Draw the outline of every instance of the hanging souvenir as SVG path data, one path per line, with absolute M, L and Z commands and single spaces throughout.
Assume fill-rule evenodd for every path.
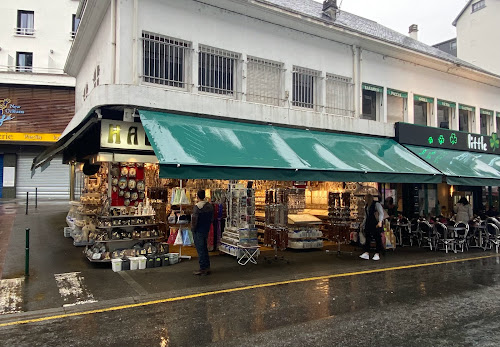
M 124 196 L 125 192 L 124 190 L 119 190 L 119 196 L 122 197 Z
M 125 189 L 127 186 L 127 179 L 125 177 L 121 177 L 118 183 L 119 188 L 121 189 Z
M 133 167 L 129 169 L 129 177 L 136 177 L 136 174 L 137 172 L 135 167 Z
M 189 230 L 187 229 L 183 229 L 181 230 L 182 240 L 182 244 L 185 246 L 191 246 L 191 240 L 189 236 Z
M 183 245 L 183 241 L 182 232 L 177 232 L 177 234 L 175 240 L 174 245 Z
M 116 193 L 118 191 L 118 187 L 117 186 L 113 186 L 112 189 L 112 191 Z
M 120 171 L 118 166 L 113 166 L 111 170 L 111 175 L 115 177 L 118 177 L 120 175 Z
M 112 181 L 112 185 L 114 186 L 118 185 L 118 178 L 113 178 Z
M 138 198 L 138 193 L 136 192 L 132 192 L 131 195 L 131 200 L 137 200 Z
M 130 179 L 128 182 L 128 188 L 132 190 L 136 188 L 136 180 L 134 179 Z
M 127 190 L 124 194 L 124 196 L 126 199 L 130 199 L 131 195 L 132 194 L 128 191 Z
M 186 191 L 185 189 L 181 189 L 181 195 L 180 204 L 184 205 L 188 205 L 190 204 L 190 200 L 188 196 L 186 195 Z
M 129 206 L 130 204 L 130 200 L 129 199 L 125 199 L 124 202 L 124 206 Z
M 182 190 L 183 189 L 177 188 L 174 189 L 175 195 L 173 192 L 173 198 L 172 205 L 177 205 L 181 204 L 181 200 Z
M 143 192 L 139 192 L 139 199 L 143 200 L 145 197 L 145 193 Z
M 143 192 L 145 189 L 145 182 L 141 180 L 139 181 L 137 181 L 136 187 L 137 185 L 137 189 L 139 192 Z
M 133 204 L 134 204 L 135 207 L 138 207 L 139 203 L 138 199 L 137 201 L 136 199 Z

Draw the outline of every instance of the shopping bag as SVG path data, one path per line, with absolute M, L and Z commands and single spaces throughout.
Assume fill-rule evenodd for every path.
M 190 200 L 188 196 L 186 195 L 186 191 L 185 189 L 181 189 L 180 196 L 180 204 L 184 205 L 188 205 L 190 204 Z
M 389 231 L 385 231 L 385 248 L 388 249 L 394 249 L 395 247 L 395 237 L 392 231 L 390 229 Z
M 194 246 L 194 239 L 192 231 L 189 229 L 188 230 L 188 235 L 192 246 L 193 244 Z
M 191 241 L 189 237 L 189 230 L 187 229 L 183 229 L 182 231 L 181 229 L 182 240 L 182 244 L 185 246 L 190 246 L 192 245 Z
M 174 245 L 183 245 L 183 242 L 182 231 L 178 231 L 175 239 Z
M 211 224 L 210 229 L 208 235 L 207 245 L 210 252 L 214 250 L 214 229 L 213 224 Z
M 177 205 L 181 204 L 181 189 L 177 188 L 175 188 L 174 191 L 175 192 L 173 202 L 172 200 L 172 205 Z
M 387 248 L 386 241 L 386 236 L 385 232 L 381 232 L 382 246 L 385 250 Z
M 350 233 L 350 238 L 349 238 L 351 242 L 356 243 L 358 242 L 358 232 L 354 232 L 354 231 Z
M 366 237 L 365 232 L 364 230 L 360 230 L 358 234 L 359 243 L 362 245 L 365 245 L 366 241 Z
M 176 229 L 170 229 L 170 233 L 169 237 L 167 241 L 167 243 L 173 245 L 175 242 L 178 232 L 178 230 Z

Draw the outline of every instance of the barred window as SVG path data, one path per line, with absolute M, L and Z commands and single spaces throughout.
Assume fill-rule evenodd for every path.
M 247 66 L 247 101 L 268 104 L 278 106 L 280 105 L 282 84 L 283 65 L 284 64 L 258 58 L 248 57 Z
M 240 55 L 236 53 L 206 46 L 200 46 L 199 57 L 199 74 L 198 78 L 200 91 L 218 94 L 230 95 L 234 95 L 235 89 L 237 63 Z
M 143 55 L 144 59 L 143 80 L 146 82 L 170 86 L 174 87 L 185 88 L 187 84 L 186 77 L 186 62 L 191 44 L 185 41 L 161 35 L 144 32 L 142 33 L 143 43 Z
M 331 74 L 327 74 L 326 79 L 326 112 L 332 114 L 354 117 L 353 102 L 353 86 L 351 78 Z
M 315 108 L 317 95 L 318 91 L 318 85 L 319 73 L 320 72 L 304 68 L 293 66 L 292 104 L 295 106 L 314 109 Z

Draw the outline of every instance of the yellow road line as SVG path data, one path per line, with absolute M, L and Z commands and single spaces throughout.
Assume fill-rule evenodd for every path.
M 65 314 L 50 316 L 40 318 L 16 321 L 0 324 L 1 327 L 33 323 L 70 317 L 80 316 L 121 310 L 170 302 L 172 302 L 221 294 L 275 286 L 321 280 L 336 278 L 353 276 L 383 272 L 432 266 L 491 258 L 500 256 L 496 254 L 494 255 L 482 256 L 478 257 L 450 260 L 430 263 L 426 263 L 393 267 L 346 273 L 335 274 L 284 281 L 259 284 L 246 286 L 199 293 L 183 296 L 156 300 L 140 303 L 123 305 L 100 309 Z

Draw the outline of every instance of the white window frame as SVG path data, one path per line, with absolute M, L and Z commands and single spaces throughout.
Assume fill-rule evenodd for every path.
M 188 41 L 150 32 L 142 31 L 142 68 L 141 81 L 148 84 L 165 86 L 177 89 L 187 90 L 190 82 L 190 74 L 192 43 Z
M 321 72 L 319 71 L 297 66 L 293 66 L 292 77 L 292 106 L 299 108 L 313 110 L 317 111 L 319 107 L 319 100 L 321 92 L 320 88 Z
M 205 93 L 221 95 L 229 97 L 237 98 L 240 91 L 239 84 L 241 81 L 241 54 L 234 52 L 204 45 L 200 45 L 198 53 L 198 91 Z
M 256 57 L 248 56 L 247 59 L 247 66 L 246 81 L 247 85 L 246 100 L 249 102 L 253 102 L 272 105 L 275 106 L 282 106 L 283 102 L 283 96 L 284 72 L 283 63 Z M 250 80 L 259 75 L 258 84 L 268 86 L 271 88 L 263 88 L 252 90 L 254 83 Z
M 17 53 L 16 51 L 16 71 L 19 72 L 33 72 L 33 64 L 34 56 L 33 52 L 18 51 Z M 24 57 L 26 62 L 27 55 L 31 55 L 31 65 L 20 65 L 20 61 L 19 63 L 21 53 Z
M 35 34 L 34 23 L 34 11 L 26 10 L 17 10 L 17 21 L 16 23 L 17 25 L 15 29 L 15 34 L 21 36 L 34 36 Z M 31 21 L 28 21 L 26 25 L 22 25 L 23 23 L 21 16 L 24 14 L 27 15 L 31 15 Z
M 355 113 L 354 108 L 354 85 L 351 78 L 343 76 L 327 73 L 326 76 L 326 89 L 325 112 L 329 114 L 342 115 L 342 116 L 353 117 Z M 340 91 L 340 96 L 336 93 Z M 348 108 L 343 108 L 344 104 Z M 347 90 L 342 91 L 343 87 Z

